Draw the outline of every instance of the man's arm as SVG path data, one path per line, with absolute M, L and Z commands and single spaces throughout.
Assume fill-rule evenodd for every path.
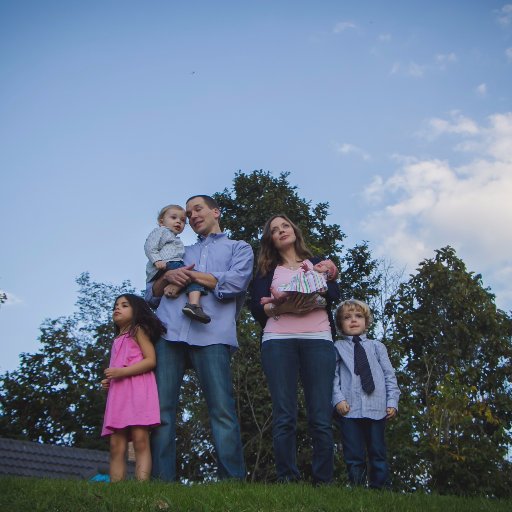
M 228 270 L 216 272 L 218 271 L 211 272 L 211 276 L 216 280 L 216 285 L 211 289 L 218 299 L 227 299 L 236 297 L 245 293 L 247 289 L 252 276 L 254 255 L 251 246 L 245 242 L 238 241 L 233 251 L 231 261 Z
M 167 271 L 160 277 L 153 282 L 152 287 L 152 293 L 153 297 L 162 297 L 164 293 L 164 289 L 168 284 L 172 284 L 180 288 L 182 288 L 191 282 L 193 274 L 202 274 L 204 273 L 192 272 L 193 264 L 176 269 Z M 208 274 L 203 274 L 207 276 Z
M 201 285 L 212 290 L 216 287 L 218 280 L 212 274 L 196 271 L 187 271 L 187 275 L 190 277 L 191 281 Z

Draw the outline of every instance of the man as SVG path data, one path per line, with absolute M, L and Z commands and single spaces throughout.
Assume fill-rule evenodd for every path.
M 186 213 L 192 228 L 199 236 L 197 244 L 185 248 L 185 267 L 168 271 L 160 278 L 147 285 L 146 300 L 154 305 L 158 304 L 157 315 L 166 325 L 167 333 L 156 344 L 157 365 L 156 374 L 160 403 L 161 425 L 153 431 L 151 441 L 153 464 L 152 477 L 173 482 L 176 478 L 176 416 L 179 394 L 186 366 L 190 364 L 196 373 L 208 407 L 213 440 L 218 463 L 218 474 L 221 479 L 229 478 L 244 479 L 245 471 L 240 432 L 233 395 L 230 362 L 232 349 L 238 346 L 236 336 L 236 318 L 243 304 L 246 290 L 252 275 L 253 255 L 251 247 L 246 242 L 230 240 L 219 226 L 220 210 L 214 199 L 204 194 L 190 197 L 186 204 Z M 205 324 L 194 321 L 181 313 L 187 297 L 183 293 L 174 299 L 172 289 L 181 288 L 192 281 L 211 290 L 201 300 L 202 307 L 211 318 L 211 323 Z

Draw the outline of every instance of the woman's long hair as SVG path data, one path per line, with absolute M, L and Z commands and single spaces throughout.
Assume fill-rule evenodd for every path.
M 114 302 L 114 306 L 120 298 L 125 297 L 132 308 L 133 312 L 133 316 L 129 331 L 132 336 L 134 335 L 137 327 L 142 328 L 151 340 L 152 342 L 156 342 L 167 330 L 161 321 L 151 309 L 144 299 L 131 293 L 118 295 Z M 115 336 L 119 335 L 120 331 L 119 327 L 114 322 L 115 330 Z
M 277 218 L 282 218 L 292 226 L 296 237 L 295 246 L 295 250 L 298 257 L 303 260 L 313 256 L 311 252 L 306 245 L 301 230 L 291 221 L 287 215 L 283 214 L 275 214 L 265 224 L 260 242 L 260 249 L 258 254 L 257 267 L 257 273 L 264 277 L 278 265 L 282 263 L 282 259 L 280 254 L 276 248 L 273 241 L 270 226 L 273 220 Z

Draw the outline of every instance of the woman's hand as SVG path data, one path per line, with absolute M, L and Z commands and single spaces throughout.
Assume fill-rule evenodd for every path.
M 278 310 L 278 314 L 290 313 L 299 315 L 308 313 L 317 307 L 316 302 L 314 296 L 310 295 L 302 294 L 296 294 L 288 299 L 288 300 L 276 308 Z

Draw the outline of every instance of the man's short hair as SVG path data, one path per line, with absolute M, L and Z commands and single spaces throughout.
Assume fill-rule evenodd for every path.
M 189 197 L 186 202 L 187 205 L 190 200 L 197 198 L 202 198 L 207 206 L 211 209 L 217 209 L 221 210 L 216 200 L 212 197 L 208 195 L 199 194 Z

